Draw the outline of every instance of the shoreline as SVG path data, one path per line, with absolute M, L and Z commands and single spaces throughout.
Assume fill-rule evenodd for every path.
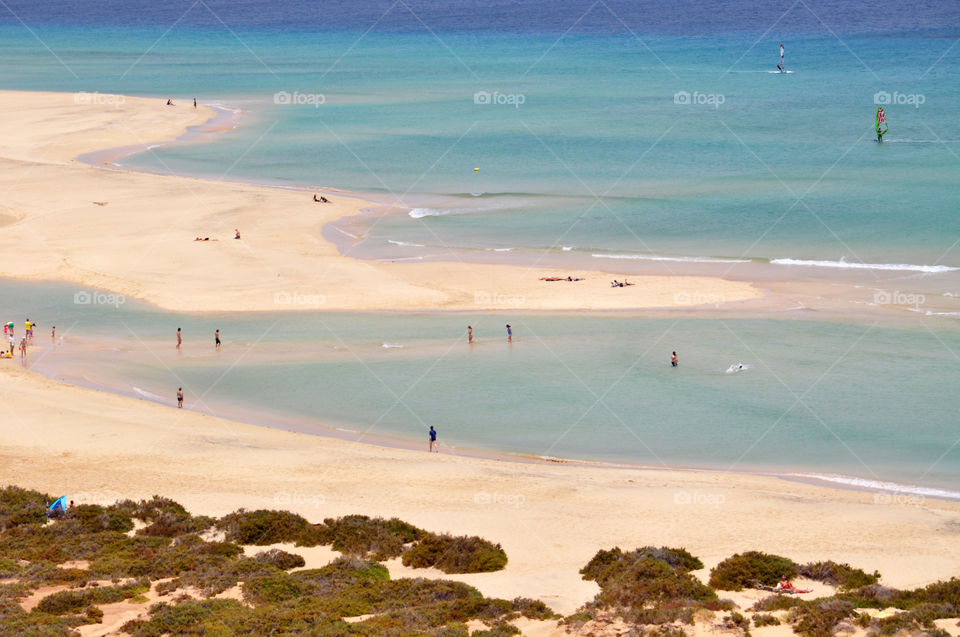
M 942 530 L 960 523 L 960 503 L 929 499 L 912 502 L 879 499 L 867 493 L 747 475 L 567 465 L 519 463 L 403 450 L 263 428 L 59 383 L 13 365 L 0 367 L 5 391 L 16 391 L 11 417 L 1 422 L 0 478 L 10 484 L 68 496 L 80 503 L 106 504 L 122 498 L 144 499 L 160 492 L 200 514 L 222 515 L 236 509 L 284 508 L 314 521 L 350 514 L 396 517 L 438 532 L 475 534 L 502 545 L 510 560 L 502 572 L 447 577 L 466 582 L 489 596 L 539 598 L 561 613 L 570 613 L 596 593 L 596 584 L 581 580 L 578 571 L 600 548 L 681 545 L 702 558 L 709 568 L 737 551 L 760 550 L 804 561 L 831 559 L 883 573 L 885 584 L 906 588 L 948 578 L 960 567 L 960 537 Z M 691 523 L 691 515 L 705 523 Z
M 940 487 L 900 483 L 896 481 L 819 471 L 789 470 L 777 471 L 774 467 L 762 468 L 724 469 L 720 467 L 690 464 L 660 465 L 647 463 L 562 456 L 547 456 L 518 451 L 442 443 L 441 454 L 460 458 L 538 466 L 560 466 L 615 471 L 670 472 L 776 479 L 787 483 L 794 482 L 827 489 L 844 490 L 873 494 L 877 498 L 890 497 L 914 504 L 930 499 L 948 502 L 960 502 L 960 492 Z M 296 415 L 281 413 L 271 409 L 253 410 L 248 407 L 234 407 L 207 399 L 204 403 L 206 410 L 186 408 L 187 412 L 269 430 L 372 446 L 382 449 L 415 453 L 423 450 L 419 439 L 383 433 L 370 433 L 348 428 L 349 423 L 333 423 L 326 421 L 312 421 Z M 131 400 L 141 401 L 173 409 L 174 405 L 160 397 L 134 386 L 127 390 L 115 385 L 86 381 L 70 376 L 57 376 L 57 370 L 35 371 L 28 366 L 24 372 L 42 377 L 50 381 Z M 49 345 L 33 345 L 34 356 L 43 356 Z

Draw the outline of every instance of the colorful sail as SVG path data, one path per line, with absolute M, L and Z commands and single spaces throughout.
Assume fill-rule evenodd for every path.
M 881 124 L 886 124 L 885 113 L 883 107 L 878 107 L 876 117 L 876 125 L 878 129 Z

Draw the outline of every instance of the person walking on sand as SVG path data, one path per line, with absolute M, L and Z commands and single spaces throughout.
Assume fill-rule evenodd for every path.
M 468 343 L 471 344 L 473 343 L 473 331 L 472 326 L 468 326 Z
M 197 102 L 196 98 L 193 98 L 193 106 L 196 110 L 197 106 Z
M 33 334 L 33 330 L 34 324 L 27 317 L 25 324 L 25 335 L 27 339 L 32 339 Z
M 430 426 L 429 433 L 429 452 L 438 452 L 437 443 L 437 433 L 433 426 Z
M 221 347 L 221 342 L 219 333 L 219 329 L 218 329 L 216 330 L 215 331 L 215 348 L 218 352 L 219 351 Z
M 27 339 L 28 338 L 24 337 L 21 339 L 20 348 L 21 362 L 23 363 L 25 360 L 27 352 Z
M 14 353 L 15 343 L 15 339 L 13 334 L 11 330 L 8 337 L 9 341 L 9 349 L 10 357 L 12 358 Z
M 510 325 L 506 323 L 507 338 L 508 336 L 508 342 L 512 342 L 512 330 Z
M 671 366 L 673 367 L 677 367 L 678 365 L 678 359 L 676 351 L 672 352 L 671 361 Z
M 182 343 L 182 339 L 181 328 L 178 327 L 176 337 L 177 335 L 177 343 L 176 347 L 179 351 L 180 350 Z
M 177 393 L 177 398 L 178 408 L 182 408 L 183 404 L 183 394 L 182 387 L 179 387 Z

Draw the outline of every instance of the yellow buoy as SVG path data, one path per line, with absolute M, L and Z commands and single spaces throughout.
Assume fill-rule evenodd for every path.
M 477 166 L 476 168 L 475 166 L 474 171 L 478 171 L 480 170 Z

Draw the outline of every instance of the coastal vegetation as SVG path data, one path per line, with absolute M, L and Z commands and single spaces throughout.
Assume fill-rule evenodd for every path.
M 535 620 L 560 620 L 558 625 L 571 634 L 589 634 L 605 623 L 617 623 L 634 633 L 658 637 L 685 637 L 697 623 L 740 634 L 784 624 L 803 637 L 825 637 L 864 629 L 869 636 L 918 635 L 947 637 L 936 621 L 960 617 L 960 578 L 937 582 L 921 588 L 900 590 L 881 585 L 881 574 L 830 561 L 799 564 L 786 557 L 752 551 L 722 559 L 706 576 L 703 562 L 683 548 L 649 546 L 627 551 L 617 548 L 599 550 L 579 572 L 584 580 L 596 582 L 600 592 L 573 615 L 561 619 L 538 599 L 490 599 L 468 584 L 444 579 L 410 578 L 392 579 L 384 561 L 399 558 L 407 567 L 439 569 L 448 573 L 480 573 L 504 569 L 508 558 L 500 546 L 481 538 L 431 533 L 401 520 L 352 515 L 313 523 L 290 511 L 236 511 L 218 519 L 190 514 L 182 505 L 163 497 L 105 505 L 79 504 L 50 519 L 46 508 L 50 495 L 8 486 L 0 495 L 0 634 L 73 636 L 81 625 L 101 623 L 111 605 L 124 604 L 141 612 L 121 629 L 134 637 L 237 634 L 398 635 L 497 637 L 520 633 L 512 622 L 521 616 Z M 720 592 L 772 586 L 782 577 L 802 577 L 823 583 L 823 590 L 805 596 L 768 593 L 750 604 L 722 598 Z M 310 568 L 295 547 L 327 545 L 342 555 L 320 568 Z

